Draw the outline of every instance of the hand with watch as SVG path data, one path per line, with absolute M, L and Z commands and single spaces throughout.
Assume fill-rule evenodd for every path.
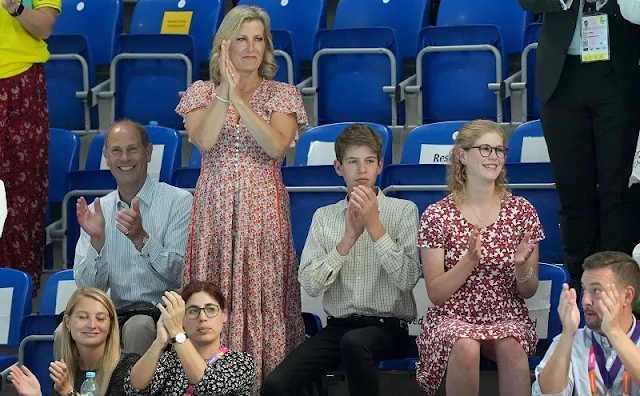
M 20 16 L 24 10 L 24 5 L 23 5 L 21 0 L 20 1 L 16 0 L 2 0 L 2 5 L 3 7 L 11 16 L 16 17 Z
M 160 304 L 157 305 L 162 314 L 160 321 L 162 321 L 168 337 L 167 338 L 171 340 L 171 343 L 178 344 L 182 344 L 186 341 L 187 337 L 183 327 L 183 322 L 185 315 L 185 302 L 179 294 L 173 291 L 165 292 L 165 294 L 162 298 L 164 305 Z

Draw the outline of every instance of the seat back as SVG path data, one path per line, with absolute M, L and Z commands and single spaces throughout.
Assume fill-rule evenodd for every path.
M 65 310 L 67 304 L 71 296 L 77 288 L 74 278 L 74 274 L 72 269 L 57 272 L 48 279 L 44 286 L 40 303 L 40 315 L 57 315 Z
M 57 327 L 57 317 L 54 315 L 29 315 L 24 318 L 22 325 L 22 340 L 20 350 L 23 360 L 18 363 L 24 365 L 37 377 L 41 389 L 51 389 L 53 384 L 49 374 L 50 363 L 54 361 L 53 344 L 53 334 Z
M 242 0 L 237 4 L 242 5 L 255 5 L 261 7 L 269 14 L 272 30 L 282 30 L 290 32 L 295 50 L 296 56 L 300 61 L 311 61 L 314 54 L 314 42 L 316 33 L 321 29 L 326 28 L 326 19 L 328 0 Z
M 179 93 L 185 91 L 197 74 L 193 74 L 190 80 L 188 74 L 189 67 L 184 58 L 179 59 L 123 59 L 118 61 L 115 70 L 115 119 L 129 118 L 145 124 L 156 122 L 161 125 L 179 130 L 184 129 L 183 118 L 173 111 L 180 99 Z M 182 55 L 188 59 L 191 64 L 192 72 L 197 73 L 198 65 L 195 55 L 196 50 L 192 37 L 188 35 L 129 34 L 120 36 L 118 43 L 119 53 L 138 54 L 149 54 Z
M 539 344 L 549 345 L 555 337 L 561 333 L 562 329 L 562 325 L 557 311 L 562 289 L 563 283 L 568 282 L 566 275 L 561 266 L 544 263 L 540 263 L 538 269 L 539 283 L 537 293 L 526 301 L 530 316 L 534 322 L 539 339 Z
M 196 145 L 192 145 L 191 148 L 188 167 L 191 168 L 201 168 L 201 165 L 202 159 L 200 150 L 198 149 Z
M 455 142 L 455 138 L 459 129 L 467 123 L 467 121 L 448 121 L 418 126 L 410 132 L 405 141 L 400 162 L 402 164 L 449 164 L 449 156 Z
M 509 150 L 507 154 L 507 161 L 511 163 L 518 163 L 516 162 L 529 163 L 550 162 L 548 151 L 540 120 L 535 120 L 519 125 L 513 132 L 509 141 Z
M 130 34 L 159 35 L 188 35 L 192 38 L 195 48 L 195 58 L 198 63 L 194 63 L 194 69 L 197 73 L 200 62 L 208 62 L 214 36 L 224 16 L 224 2 L 220 0 L 194 0 L 186 1 L 164 0 L 139 0 L 133 12 L 130 30 Z M 164 39 L 156 35 L 155 40 L 159 40 L 159 48 Z
M 395 32 L 398 43 L 399 65 L 402 59 L 410 58 L 414 59 L 417 54 L 419 32 L 424 27 L 428 26 L 430 20 L 431 0 L 393 0 L 381 1 L 359 0 L 339 0 L 335 15 L 334 28 L 348 28 L 391 27 Z
M 496 93 L 488 88 L 488 83 L 495 83 L 497 77 L 503 80 L 507 70 L 506 56 L 503 56 L 502 37 L 498 27 L 489 25 L 474 25 L 470 26 L 457 26 L 425 27 L 420 34 L 420 48 L 433 47 L 472 45 L 490 45 L 496 48 L 501 55 L 502 61 L 497 63 L 494 53 L 487 51 L 464 51 L 426 52 L 422 59 L 421 69 L 417 70 L 422 86 L 422 99 L 423 123 L 471 119 L 497 119 L 497 110 Z M 503 73 L 497 73 L 497 64 L 501 65 Z M 503 117 L 507 118 L 508 113 L 505 109 Z
M 533 20 L 533 15 L 523 10 L 517 0 L 489 0 L 484 2 L 480 2 L 473 0 L 441 0 L 438 11 L 437 20 L 437 26 L 485 25 L 494 25 L 498 27 L 504 39 L 504 47 L 507 53 L 520 53 L 522 48 L 522 39 L 525 29 Z
M 274 50 L 284 52 L 291 58 L 293 79 L 294 84 L 298 82 L 300 78 L 299 75 L 299 64 L 296 53 L 294 39 L 290 31 L 272 29 L 272 35 Z M 278 67 L 276 74 L 273 79 L 277 81 L 289 83 L 289 67 L 284 56 L 276 54 L 275 56 Z
M 294 244 L 299 258 L 306 242 L 313 215 L 318 208 L 336 203 L 346 197 L 346 189 L 343 178 L 336 174 L 333 166 L 295 166 L 282 168 L 283 182 L 288 190 L 291 208 L 292 232 Z M 305 187 L 298 190 L 297 187 Z
M 441 164 L 433 163 L 431 164 L 406 164 L 392 165 L 384 169 L 383 178 L 383 186 L 385 195 L 414 202 L 417 206 L 420 214 L 424 212 L 429 205 L 437 202 L 448 195 L 446 181 L 446 164 Z
M 51 36 L 84 36 L 89 50 L 91 63 L 95 65 L 105 65 L 110 63 L 115 53 L 116 39 L 122 31 L 123 13 L 123 0 L 106 0 L 96 1 L 74 0 L 62 0 L 62 6 L 63 12 L 58 16 Z
M 535 92 L 536 80 L 536 58 L 537 50 L 532 48 L 529 52 L 526 59 L 527 65 L 527 103 L 528 119 L 534 120 L 536 119 L 540 119 L 541 111 L 541 103 Z M 523 42 L 523 49 L 530 44 L 539 42 L 540 34 L 542 27 L 542 23 L 531 23 L 525 30 Z
M 317 72 L 318 100 L 318 114 L 319 124 L 346 122 L 354 120 L 365 121 L 391 126 L 391 99 L 388 93 L 383 92 L 383 86 L 395 86 L 400 80 L 401 68 L 397 66 L 394 74 L 389 56 L 383 53 L 361 54 L 331 54 L 322 56 L 318 59 Z M 382 27 L 378 28 L 328 29 L 319 31 L 316 37 L 316 50 L 342 48 L 383 48 L 389 51 L 394 59 L 398 59 L 397 40 L 393 29 Z M 344 95 L 348 91 L 352 91 L 354 95 Z
M 307 130 L 302 134 L 299 140 L 294 161 L 294 166 L 321 165 L 333 165 L 333 162 L 336 158 L 334 144 L 339 134 L 354 122 L 342 122 L 344 123 L 327 124 L 314 127 Z M 363 123 L 369 126 L 380 135 L 382 142 L 382 153 L 385 167 L 392 163 L 392 157 L 393 135 L 391 131 L 387 126 L 373 123 Z
M 9 268 L 0 268 L 0 309 L 0 346 L 18 347 L 20 340 L 20 331 L 23 318 L 31 313 L 32 309 L 32 290 L 33 284 L 31 276 L 24 272 Z
M 56 154 L 49 157 L 49 204 L 62 202 L 65 195 L 69 190 L 69 182 L 68 178 L 69 172 L 77 171 L 79 167 L 80 139 L 78 135 L 70 131 L 56 128 L 50 128 L 49 133 L 50 134 L 49 147 L 50 153 Z
M 506 175 L 513 194 L 526 198 L 535 208 L 539 218 L 545 234 L 545 239 L 539 243 L 540 256 L 538 260 L 550 263 L 563 263 L 561 244 L 559 210 L 560 212 L 560 201 L 556 190 L 553 186 L 554 180 L 550 163 L 506 163 Z

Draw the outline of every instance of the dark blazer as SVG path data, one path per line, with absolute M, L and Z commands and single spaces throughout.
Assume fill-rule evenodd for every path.
M 518 0 L 522 8 L 535 14 L 544 14 L 544 20 L 536 56 L 536 94 L 543 103 L 549 100 L 555 90 L 561 75 L 568 49 L 570 45 L 578 18 L 579 2 L 584 0 L 573 0 L 570 9 L 564 11 L 561 6 L 559 0 Z M 607 4 L 599 11 L 608 14 L 609 18 L 610 51 L 612 65 L 616 74 L 622 90 L 627 99 L 632 102 L 640 102 L 640 25 L 632 24 L 622 17 L 617 0 L 608 0 Z

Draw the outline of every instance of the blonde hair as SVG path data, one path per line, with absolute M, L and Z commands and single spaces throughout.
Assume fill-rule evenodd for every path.
M 98 363 L 98 367 L 96 373 L 96 380 L 100 394 L 106 394 L 112 374 L 120 360 L 120 335 L 115 307 L 112 301 L 102 290 L 94 288 L 79 288 L 72 295 L 65 309 L 64 316 L 65 331 L 62 332 L 61 340 L 62 352 L 61 357 L 67 365 L 71 387 L 75 389 L 74 379 L 76 374 L 80 369 L 80 358 L 78 349 L 75 341 L 66 325 L 80 300 L 84 298 L 92 299 L 100 303 L 107 309 L 110 320 L 110 330 L 106 340 L 106 345 L 104 353 Z
M 214 38 L 212 49 L 210 55 L 209 68 L 211 80 L 218 86 L 221 82 L 221 72 L 219 66 L 219 59 L 222 40 L 229 40 L 235 38 L 240 30 L 243 23 L 251 21 L 260 21 L 264 27 L 264 33 L 265 49 L 262 62 L 258 70 L 259 75 L 263 78 L 269 80 L 273 79 L 277 71 L 278 66 L 275 59 L 273 41 L 270 26 L 270 18 L 264 9 L 256 6 L 252 6 L 241 5 L 233 8 L 226 14 Z
M 467 150 L 474 146 L 475 142 L 483 136 L 489 133 L 496 133 L 501 137 L 504 147 L 507 144 L 504 130 L 495 122 L 488 120 L 474 120 L 464 125 L 458 132 L 452 149 L 449 157 L 450 161 L 447 171 L 447 178 L 448 188 L 454 200 L 457 204 L 461 204 L 464 200 L 466 195 L 466 167 L 460 160 L 457 154 L 460 149 Z M 502 199 L 508 192 L 505 166 L 502 170 L 495 182 L 496 191 Z

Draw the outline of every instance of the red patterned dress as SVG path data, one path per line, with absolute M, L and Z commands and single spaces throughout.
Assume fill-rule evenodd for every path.
M 544 236 L 535 208 L 524 198 L 508 194 L 502 201 L 500 211 L 496 222 L 481 229 L 481 259 L 463 285 L 443 304 L 429 308 L 426 313 L 420 334 L 416 341 L 421 358 L 416 366 L 418 383 L 428 395 L 434 395 L 439 387 L 447 367 L 449 356 L 454 343 L 461 338 L 469 338 L 477 340 L 491 340 L 514 337 L 530 357 L 535 351 L 537 339 L 534 325 L 530 318 L 524 299 L 517 293 L 513 256 L 525 232 L 530 232 L 532 241 L 541 241 Z M 422 248 L 442 248 L 445 252 L 445 270 L 451 270 L 467 251 L 468 243 L 473 227 L 462 215 L 452 197 L 448 197 L 429 206 L 422 215 L 417 245 Z
M 304 340 L 304 326 L 302 321 L 300 287 L 297 277 L 298 263 L 292 237 L 289 198 L 283 182 L 280 168 L 284 158 L 273 159 L 263 150 L 252 136 L 241 119 L 237 124 L 236 109 L 231 105 L 228 109 L 224 126 L 214 147 L 202 153 L 202 167 L 194 195 L 193 214 L 185 255 L 183 286 L 193 280 L 207 280 L 219 285 L 230 304 L 230 313 L 223 338 L 230 349 L 250 353 L 255 359 L 257 368 L 256 393 L 265 376 L 283 360 L 286 354 Z M 250 106 L 268 122 L 273 112 L 295 115 L 300 129 L 308 124 L 300 93 L 291 85 L 263 79 L 249 102 Z M 213 82 L 196 81 L 187 90 L 176 110 L 180 115 L 204 107 L 213 101 Z
M 0 267 L 9 267 L 28 272 L 33 278 L 33 294 L 36 295 L 39 289 L 44 257 L 45 233 L 48 189 L 49 141 L 49 118 L 45 77 L 43 64 L 35 64 L 25 72 L 12 77 L 0 79 L 0 178 L 5 184 L 8 213 L 0 243 Z

